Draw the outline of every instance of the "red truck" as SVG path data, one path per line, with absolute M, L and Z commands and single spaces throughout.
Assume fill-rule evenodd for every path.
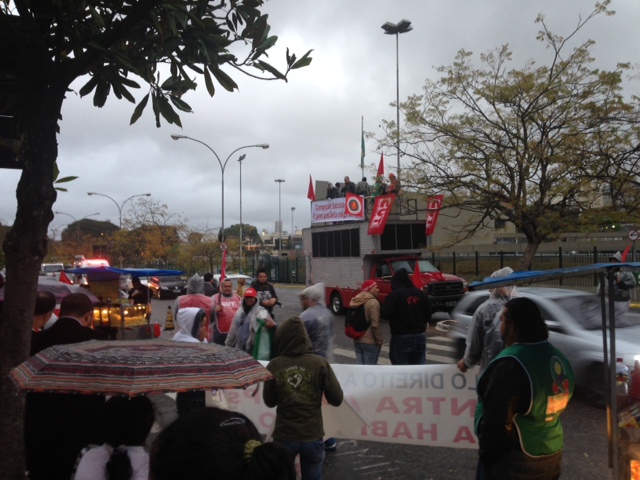
M 303 230 L 303 240 L 306 254 L 310 257 L 310 268 L 307 268 L 307 284 L 322 282 L 325 284 L 328 307 L 336 314 L 342 314 L 352 298 L 360 291 L 362 283 L 366 280 L 372 279 L 377 282 L 380 292 L 378 299 L 382 304 L 391 290 L 391 278 L 398 269 L 405 268 L 411 276 L 418 261 L 424 292 L 428 295 L 434 311 L 451 311 L 466 291 L 466 281 L 454 275 L 442 273 L 420 254 L 425 247 L 424 222 L 418 221 L 388 222 L 382 235 L 378 236 L 367 235 L 368 222 L 354 222 L 329 225 L 315 226 Z

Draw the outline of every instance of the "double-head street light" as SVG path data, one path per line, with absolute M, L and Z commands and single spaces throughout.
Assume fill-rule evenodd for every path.
M 99 213 L 93 213 L 85 216 L 78 220 L 73 216 L 67 213 L 58 211 L 53 212 L 57 215 L 64 215 L 69 217 L 73 219 L 76 225 L 77 232 L 76 235 L 76 249 L 79 249 L 80 237 L 80 224 L 79 222 L 87 218 L 92 216 L 99 215 Z
M 120 205 L 111 197 L 105 194 L 94 192 L 87 192 L 88 196 L 96 195 L 105 197 L 111 200 L 115 204 L 118 209 L 119 213 L 119 228 L 122 229 L 122 211 L 125 204 L 130 200 L 136 197 L 146 196 L 147 197 L 151 196 L 151 193 L 146 193 L 133 195 L 124 200 Z
M 397 112 L 396 133 L 397 163 L 397 170 L 396 177 L 399 182 L 401 177 L 400 172 L 400 129 L 399 125 L 400 121 L 399 90 L 399 55 L 398 40 L 399 34 L 408 32 L 412 30 L 411 22 L 405 19 L 404 19 L 396 24 L 387 21 L 381 28 L 383 29 L 385 34 L 391 35 L 395 35 L 396 39 L 396 108 Z
M 207 144 L 197 139 L 183 135 L 172 134 L 171 137 L 174 140 L 187 139 L 201 144 L 212 152 L 217 160 L 221 169 L 221 184 L 222 188 L 221 209 L 222 212 L 221 217 L 221 233 L 219 236 L 221 242 L 223 245 L 225 241 L 224 230 L 224 176 L 226 166 L 230 158 L 238 151 L 243 149 L 257 147 L 255 148 L 269 149 L 269 144 L 262 144 L 248 145 L 240 147 L 231 152 L 223 163 L 217 153 Z
M 275 179 L 274 181 L 278 183 L 279 193 L 279 206 L 278 227 L 278 235 L 279 243 L 278 250 L 282 250 L 282 237 L 281 235 L 282 231 L 281 210 L 281 184 L 286 181 L 283 179 Z

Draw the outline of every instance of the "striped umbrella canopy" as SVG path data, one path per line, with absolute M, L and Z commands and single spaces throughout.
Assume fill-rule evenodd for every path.
M 168 340 L 104 341 L 93 340 L 86 342 L 52 346 L 35 355 L 12 370 L 9 375 L 18 389 L 24 392 L 37 392 L 124 395 L 133 396 L 145 394 L 217 389 L 244 388 L 272 377 L 265 367 L 244 351 L 214 344 L 181 342 Z

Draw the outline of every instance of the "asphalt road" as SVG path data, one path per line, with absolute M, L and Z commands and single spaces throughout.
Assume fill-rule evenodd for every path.
M 338 439 L 338 451 L 327 454 L 324 469 L 324 478 L 328 480 L 348 478 L 352 480 L 398 479 L 457 480 L 475 479 L 476 450 L 463 449 L 424 447 Z M 562 479 L 601 480 L 613 478 L 612 470 L 608 467 L 607 431 L 605 411 L 589 405 L 576 395 L 562 417 L 565 434 L 565 446 L 562 468 Z M 454 343 L 441 332 L 430 326 L 428 331 L 427 354 L 427 363 L 454 363 L 457 359 Z M 276 322 L 280 322 L 289 317 L 298 315 L 301 310 L 297 294 L 302 290 L 302 286 L 286 285 L 276 285 L 276 290 L 284 308 L 275 310 Z M 336 347 L 334 351 L 336 363 L 350 364 L 355 362 L 352 341 L 342 334 L 343 317 L 337 317 Z M 173 306 L 173 301 L 153 299 L 152 322 L 156 321 L 163 326 L 168 304 Z M 384 344 L 379 364 L 388 364 L 388 343 Z M 385 340 L 390 338 L 388 325 L 384 324 Z M 448 319 L 446 314 L 438 313 L 438 319 Z M 168 332 L 164 332 L 163 336 L 173 336 Z

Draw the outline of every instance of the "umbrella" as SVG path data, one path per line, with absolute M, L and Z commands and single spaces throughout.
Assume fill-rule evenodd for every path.
M 133 396 L 142 394 L 232 388 L 244 388 L 272 377 L 265 367 L 244 351 L 215 344 L 180 342 L 170 340 L 114 341 L 93 341 L 49 347 L 16 367 L 9 374 L 19 390 L 38 392 L 125 395 Z
M 82 293 L 89 297 L 93 304 L 96 305 L 103 303 L 94 294 L 85 288 L 78 285 L 72 285 L 62 282 L 49 277 L 39 277 L 37 291 L 47 291 L 53 293 L 56 298 L 56 302 L 59 304 L 65 296 L 71 293 Z M 4 301 L 4 297 L 5 287 L 0 288 L 0 301 Z

